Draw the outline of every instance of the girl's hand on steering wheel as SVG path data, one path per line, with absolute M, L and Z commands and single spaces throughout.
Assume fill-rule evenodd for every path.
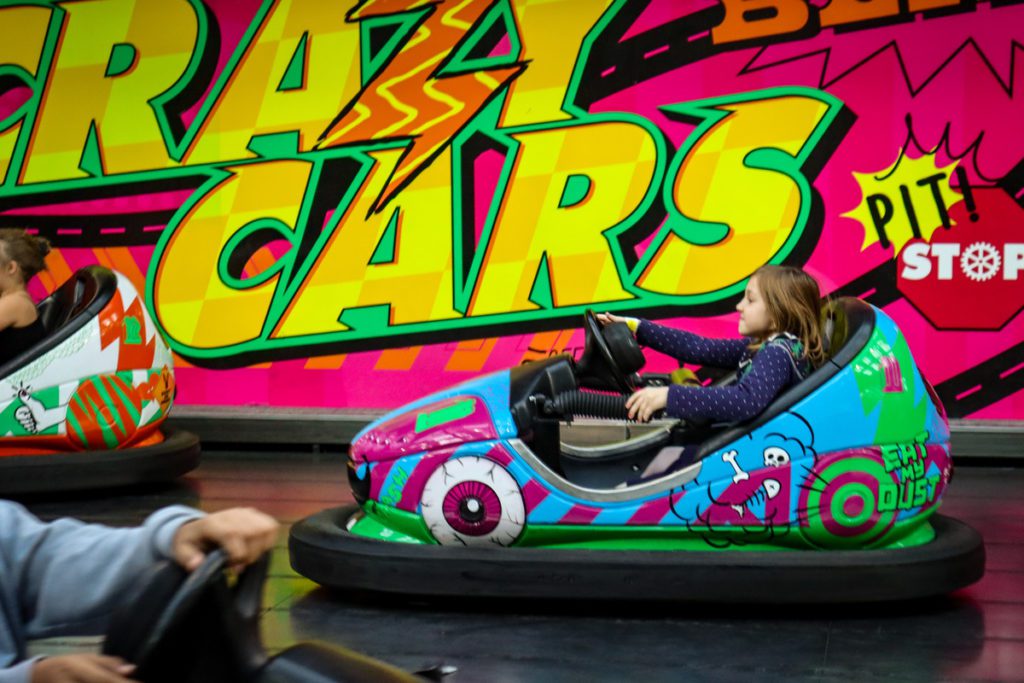
M 599 313 L 595 315 L 596 319 L 604 326 L 613 323 L 625 323 L 633 333 L 635 333 L 639 324 L 639 319 L 631 317 L 620 317 L 606 312 L 604 313 Z
M 648 422 L 656 411 L 664 409 L 667 405 L 669 387 L 647 387 L 632 394 L 627 400 L 626 405 L 629 419 L 635 419 L 642 422 Z

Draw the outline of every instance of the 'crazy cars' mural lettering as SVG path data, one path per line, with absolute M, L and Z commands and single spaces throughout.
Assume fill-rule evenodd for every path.
M 42 299 L 78 269 L 98 262 L 125 275 L 143 296 L 151 320 L 178 355 L 180 402 L 359 408 L 396 406 L 479 373 L 580 348 L 579 313 L 588 308 L 639 315 L 713 337 L 734 333 L 733 307 L 750 274 L 767 262 L 801 266 L 818 279 L 825 295 L 858 297 L 890 315 L 913 341 L 914 356 L 951 416 L 1019 420 L 1024 413 L 1024 139 L 1021 135 L 1024 0 L 706 0 L 166 0 L 0 0 L 0 226 L 30 229 L 54 246 L 31 294 Z M 763 495 L 769 508 L 785 497 L 784 488 L 735 481 L 707 514 L 752 519 Z M 887 397 L 905 401 L 905 361 L 878 345 L 877 367 L 861 367 L 864 378 L 881 372 Z M 916 483 L 879 497 L 896 505 L 929 495 Z M 668 359 L 651 358 L 652 371 L 674 371 Z
M 613 309 L 712 303 L 735 293 L 758 266 L 786 258 L 815 218 L 812 157 L 827 151 L 828 133 L 842 120 L 843 104 L 820 90 L 778 88 L 662 107 L 664 115 L 695 127 L 676 152 L 654 122 L 633 113 L 590 114 L 573 104 L 592 35 L 621 10 L 621 3 L 586 3 L 587 11 L 550 31 L 558 3 L 362 2 L 341 21 L 316 2 L 271 2 L 261 8 L 217 82 L 200 98 L 217 31 L 201 3 L 92 2 L 17 10 L 38 25 L 38 54 L 21 56 L 20 76 L 38 85 L 16 124 L 6 131 L 11 178 L 25 192 L 192 178 L 203 181 L 175 214 L 157 244 L 147 284 L 155 319 L 176 351 L 193 360 L 237 364 L 259 358 L 309 354 L 317 344 L 339 349 L 393 344 L 412 335 L 465 336 L 549 319 L 568 320 L 591 304 Z M 87 29 L 114 4 L 130 21 L 107 24 L 101 34 Z M 88 108 L 78 104 L 82 87 L 103 89 Z M 482 182 L 492 184 L 490 206 L 474 206 Z M 180 114 L 189 105 L 201 109 L 186 131 Z M 254 267 L 253 256 L 261 250 L 273 254 L 266 268 Z M 387 44 L 371 49 L 375 31 L 391 31 Z M 53 41 L 45 23 L 58 23 L 61 40 Z

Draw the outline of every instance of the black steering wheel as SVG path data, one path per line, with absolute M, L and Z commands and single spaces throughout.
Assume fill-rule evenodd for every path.
M 203 680 L 244 680 L 267 662 L 259 637 L 259 616 L 262 590 L 269 563 L 269 553 L 265 554 L 241 573 L 233 587 L 229 587 L 226 575 L 227 555 L 222 549 L 209 552 L 201 565 L 190 574 L 171 562 L 160 563 L 144 576 L 115 613 L 103 649 L 104 653 L 118 656 L 136 665 L 135 677 L 145 682 Z
M 209 553 L 203 563 L 190 574 L 169 560 L 155 565 L 141 579 L 114 614 L 102 651 L 137 665 L 132 677 L 145 683 L 360 683 L 403 683 L 439 679 L 454 669 L 442 666 L 422 672 L 424 679 L 375 659 L 341 648 L 315 643 L 299 643 L 270 658 L 263 648 L 259 632 L 261 597 L 270 557 L 268 552 L 244 570 L 232 587 L 228 582 L 226 552 L 218 549 Z
M 591 389 L 608 390 L 626 394 L 632 393 L 636 387 L 636 382 L 632 375 L 644 365 L 644 357 L 634 336 L 625 323 L 613 323 L 602 327 L 592 309 L 586 309 L 584 316 L 585 344 L 583 353 L 577 363 L 577 372 L 580 385 Z

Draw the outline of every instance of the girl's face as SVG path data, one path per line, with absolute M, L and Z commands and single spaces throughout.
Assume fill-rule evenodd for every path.
M 753 337 L 765 336 L 772 332 L 774 327 L 768 313 L 766 306 L 755 278 L 750 278 L 743 297 L 736 308 L 740 314 L 738 330 L 741 335 Z

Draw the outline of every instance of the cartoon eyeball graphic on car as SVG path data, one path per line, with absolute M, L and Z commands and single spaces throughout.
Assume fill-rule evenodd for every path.
M 421 499 L 421 514 L 431 534 L 441 545 L 490 546 L 509 546 L 522 534 L 525 521 L 525 504 L 520 487 L 508 471 L 494 461 L 479 456 L 464 456 L 447 461 L 431 474 L 424 487 Z

